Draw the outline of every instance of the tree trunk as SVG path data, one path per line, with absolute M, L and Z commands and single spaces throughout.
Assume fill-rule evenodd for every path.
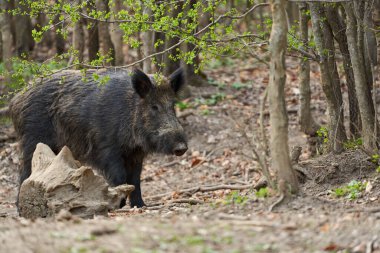
M 93 60 L 97 59 L 97 55 L 99 51 L 99 39 L 98 26 L 98 22 L 95 21 L 90 23 L 90 27 L 88 30 L 88 41 L 87 39 L 88 46 L 87 44 L 88 50 L 88 55 L 89 61 L 93 61 Z
M 369 88 L 366 77 L 366 73 L 364 63 L 363 51 L 363 46 L 361 46 L 363 34 L 357 24 L 358 24 L 352 3 L 345 3 L 344 8 L 346 13 L 347 27 L 346 32 L 348 44 L 355 81 L 355 84 L 358 100 L 361 117 L 362 127 L 362 133 L 364 148 L 371 152 L 377 151 L 377 141 L 378 137 L 375 133 L 375 127 L 377 124 L 375 120 L 375 112 L 372 100 L 370 88 Z
M 60 26 L 55 26 L 53 32 L 52 36 L 53 38 L 56 51 L 57 54 L 60 55 L 64 53 L 65 49 L 65 40 L 63 36 L 57 31 L 59 28 L 63 28 L 63 24 L 58 25 Z M 54 23 L 57 24 L 59 21 L 59 15 L 56 15 L 54 19 Z M 60 2 L 57 0 L 55 0 L 56 5 L 58 3 Z
M 366 45 L 364 26 L 365 18 L 368 6 L 366 6 L 368 1 L 369 0 L 359 0 L 361 1 L 355 0 L 357 1 L 353 1 L 354 5 L 354 12 L 356 17 L 357 23 L 357 43 L 358 49 L 360 54 L 363 59 L 362 60 L 364 64 L 365 78 L 367 82 L 368 87 L 369 87 L 368 91 L 371 92 L 373 84 L 372 81 L 372 75 L 370 59 L 369 58 L 367 44 Z M 371 5 L 373 4 L 372 2 Z
M 175 48 L 168 52 L 164 54 L 163 62 L 165 67 L 164 68 L 164 75 L 168 76 L 173 72 L 180 67 L 180 62 L 179 60 L 173 61 L 170 57 L 170 55 L 176 55 L 178 47 L 175 47 Z M 176 37 L 172 37 L 174 38 L 166 38 L 165 43 L 165 49 L 169 48 L 178 43 L 180 38 Z M 177 17 L 179 13 L 183 11 L 182 4 L 183 3 L 179 3 L 177 7 L 178 8 L 172 8 L 174 9 L 168 11 L 171 13 L 167 13 L 172 17 L 175 18 Z
M 294 193 L 298 192 L 298 184 L 297 179 L 291 165 L 288 143 L 288 121 L 285 100 L 284 88 L 286 80 L 285 57 L 287 46 L 287 22 L 285 8 L 286 4 L 286 0 L 270 0 L 273 21 L 270 39 L 270 48 L 269 48 L 271 56 L 270 69 L 270 75 L 268 91 L 270 118 L 270 146 L 272 161 L 272 166 L 277 173 L 279 190 L 287 195 L 289 190 Z
M 153 31 L 148 30 L 148 31 L 141 32 L 140 37 L 141 35 L 142 47 L 142 56 L 145 57 L 150 55 L 153 54 L 154 50 L 154 35 Z M 153 71 L 153 65 L 152 58 L 148 58 L 150 59 L 146 59 L 143 63 L 143 71 L 146 73 L 152 73 Z M 152 16 L 152 11 L 149 7 L 143 6 L 143 13 L 146 15 Z
M 299 20 L 299 17 L 298 8 L 296 4 L 297 3 L 292 2 L 288 2 L 287 4 L 286 11 L 288 19 L 287 18 L 288 23 L 288 27 L 290 28 L 294 25 L 295 25 L 297 20 Z
M 334 50 L 335 50 L 331 28 L 328 26 L 323 7 L 320 3 L 310 3 L 311 17 L 315 40 L 320 59 L 319 65 L 320 65 L 322 87 L 327 99 L 328 108 L 330 117 L 329 128 L 328 126 L 329 134 L 329 139 L 327 147 L 327 152 L 341 152 L 343 149 L 343 144 L 347 137 L 345 131 L 343 123 L 344 118 L 343 115 L 343 105 L 342 96 L 340 88 L 340 82 L 335 61 Z
M 315 135 L 319 127 L 315 121 L 311 114 L 310 103 L 311 99 L 310 80 L 310 64 L 309 60 L 305 59 L 300 59 L 300 70 L 299 74 L 300 84 L 300 102 L 299 119 L 301 131 L 308 135 Z M 300 34 L 303 45 L 308 45 L 308 21 L 309 19 L 306 13 L 307 9 L 307 4 L 301 2 L 300 7 Z M 308 49 L 303 48 L 304 51 Z
M 354 76 L 353 71 L 351 65 L 350 54 L 348 48 L 347 38 L 342 31 L 346 31 L 346 26 L 341 17 L 336 7 L 328 6 L 326 9 L 326 15 L 329 23 L 333 31 L 335 39 L 338 43 L 343 59 L 343 65 L 346 76 L 346 83 L 348 90 L 349 111 L 350 121 L 349 127 L 351 136 L 357 139 L 360 135 L 361 123 L 360 119 L 360 115 L 357 97 L 356 93 Z
M 380 26 L 380 0 L 375 0 L 374 5 L 374 10 L 373 21 L 375 26 Z
M 31 50 L 33 49 L 34 45 L 34 40 L 32 36 L 32 26 L 30 17 L 27 15 L 17 15 L 14 17 L 15 23 L 16 45 L 16 48 L 17 54 L 20 58 L 22 55 L 28 55 Z M 26 5 L 25 5 L 24 1 L 17 0 L 16 3 L 16 7 L 19 8 L 23 11 L 27 11 Z
M 111 39 L 115 49 L 115 64 L 120 66 L 124 64 L 123 42 L 123 33 L 118 24 L 114 23 L 113 22 L 110 26 L 111 30 Z M 113 13 L 112 17 L 117 14 L 121 9 L 122 11 L 122 1 L 120 0 L 114 0 L 112 7 L 112 11 Z
M 11 59 L 13 55 L 12 52 L 12 44 L 13 42 L 11 28 L 11 17 L 8 13 L 4 12 L 0 13 L 0 26 L 1 30 L 2 50 L 2 61 L 4 64 L 6 71 L 9 72 L 12 70 L 12 64 Z M 5 0 L 0 0 L 0 6 L 1 10 L 8 10 L 9 8 L 9 2 Z
M 198 55 L 196 52 L 194 60 L 194 64 L 187 64 L 184 62 L 181 64 L 185 74 L 187 83 L 188 85 L 198 87 L 202 86 L 206 86 L 208 83 L 206 78 L 204 74 L 202 73 L 195 73 L 195 68 L 194 66 L 198 65 L 200 60 Z M 209 24 L 211 16 L 209 13 L 207 13 L 203 15 L 202 16 L 199 23 L 201 24 L 199 28 L 197 29 L 201 29 Z M 196 47 L 192 44 L 188 43 L 184 44 L 184 45 L 182 49 L 186 52 L 190 52 L 194 50 L 195 48 Z M 193 6 L 198 2 L 195 0 L 190 0 L 190 4 L 189 4 L 188 8 L 193 8 Z
M 109 29 L 109 24 L 106 22 L 99 22 L 98 25 L 98 34 L 100 50 L 99 50 L 101 55 L 104 56 L 108 56 L 112 58 L 112 59 L 109 64 L 114 65 L 115 65 L 115 51 L 114 46 L 111 40 Z M 108 0 L 96 0 L 95 2 L 97 10 L 99 11 L 108 12 Z
M 376 79 L 379 72 L 378 67 L 377 43 L 376 33 L 375 32 L 374 17 L 373 12 L 374 14 L 374 4 L 370 1 L 365 1 L 365 11 L 363 23 L 365 30 L 365 41 L 367 61 L 367 73 L 369 72 L 371 74 L 367 74 L 368 79 L 371 79 L 370 86 L 371 87 L 376 83 Z M 379 136 L 378 130 L 379 131 L 377 123 L 378 122 L 377 118 L 378 112 L 376 102 L 376 92 L 372 92 L 373 102 L 375 102 L 374 108 L 375 118 L 376 123 L 374 127 L 374 132 L 375 136 Z
M 79 62 L 82 63 L 84 59 L 84 37 L 83 20 L 81 17 L 76 24 L 75 24 L 73 32 L 73 47 L 75 51 L 77 51 L 78 54 L 77 55 Z M 69 61 L 72 62 L 73 58 Z
M 154 48 L 156 52 L 161 52 L 165 50 L 165 35 L 164 33 L 155 31 L 153 35 L 153 38 L 155 45 L 157 42 L 157 46 Z M 162 54 L 157 56 L 156 55 L 155 60 L 158 66 L 162 66 L 164 61 L 164 55 Z M 162 42 L 164 43 L 161 43 Z

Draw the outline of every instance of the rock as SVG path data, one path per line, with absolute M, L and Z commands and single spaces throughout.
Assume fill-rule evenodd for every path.
M 115 209 L 119 207 L 121 199 L 127 197 L 134 187 L 130 185 L 121 185 L 117 187 L 110 187 L 102 176 L 95 175 L 93 170 L 89 167 L 81 166 L 79 162 L 74 159 L 70 150 L 65 146 L 57 156 L 53 152 L 46 144 L 39 143 L 33 155 L 32 164 L 32 171 L 30 177 L 23 182 L 20 189 L 18 206 L 20 216 L 27 218 L 47 217 L 57 215 L 61 210 L 65 210 L 82 218 L 91 218 L 95 215 L 107 215 L 109 210 Z

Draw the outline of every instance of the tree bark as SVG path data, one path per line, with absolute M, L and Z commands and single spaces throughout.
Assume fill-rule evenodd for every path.
M 153 31 L 148 30 L 148 31 L 141 32 L 140 37 L 141 35 L 142 47 L 142 56 L 145 57 L 150 55 L 153 54 L 154 50 L 154 35 Z M 153 63 L 151 58 L 147 59 L 143 62 L 143 71 L 146 73 L 152 73 L 153 71 Z M 149 7 L 143 6 L 143 13 L 147 15 L 152 16 L 152 11 Z
M 319 129 L 319 125 L 317 124 L 312 116 L 310 106 L 311 97 L 310 80 L 310 63 L 308 59 L 300 59 L 300 70 L 299 74 L 300 86 L 300 101 L 299 120 L 301 131 L 308 135 L 315 135 L 317 130 Z M 308 45 L 308 21 L 309 19 L 306 13 L 307 9 L 307 3 L 300 3 L 300 34 L 303 45 Z M 304 51 L 308 49 L 303 48 Z
M 88 50 L 88 55 L 89 61 L 93 61 L 93 60 L 97 59 L 97 55 L 99 51 L 99 39 L 98 26 L 98 22 L 95 21 L 90 23 L 90 27 L 88 30 L 88 41 L 87 39 L 88 46 L 87 44 Z
M 188 85 L 198 87 L 202 86 L 206 86 L 208 83 L 206 78 L 204 74 L 202 73 L 195 73 L 195 68 L 194 66 L 198 65 L 200 60 L 198 55 L 196 52 L 195 56 L 196 55 L 194 59 L 194 64 L 187 64 L 183 62 L 181 64 L 184 71 L 186 77 L 186 81 Z M 201 29 L 209 24 L 211 16 L 211 14 L 209 13 L 205 13 L 200 19 L 200 27 L 197 29 Z M 194 45 L 190 43 L 186 43 L 182 49 L 186 52 L 194 51 L 195 47 Z M 190 4 L 189 4 L 188 8 L 193 8 L 193 6 L 198 2 L 195 0 L 190 0 Z
M 297 3 L 292 2 L 288 2 L 286 7 L 286 11 L 288 19 L 288 27 L 290 28 L 294 25 L 295 25 L 297 20 L 299 20 L 299 17 L 298 8 L 296 4 Z
M 370 93 L 371 92 L 373 88 L 373 79 L 372 75 L 371 66 L 368 49 L 368 45 L 366 39 L 366 35 L 370 33 L 366 33 L 367 28 L 365 27 L 366 23 L 366 18 L 368 22 L 368 15 L 366 15 L 367 9 L 368 8 L 372 8 L 368 6 L 368 4 L 369 0 L 355 0 L 354 2 L 353 0 L 354 7 L 354 11 L 356 16 L 357 22 L 357 36 L 359 52 L 363 52 L 361 54 L 363 58 L 365 72 L 365 76 Z M 370 0 L 371 4 L 372 5 L 373 5 L 372 0 Z
M 343 59 L 343 65 L 346 77 L 346 83 L 348 90 L 349 111 L 350 121 L 349 127 L 350 131 L 350 135 L 355 138 L 358 138 L 360 135 L 361 124 L 359 107 L 356 93 L 354 76 L 351 64 L 350 54 L 348 48 L 347 38 L 343 32 L 346 30 L 346 26 L 339 13 L 337 8 L 332 6 L 326 6 L 326 15 L 329 23 L 333 31 L 335 39 L 338 43 Z
M 112 58 L 112 59 L 109 64 L 114 65 L 115 65 L 115 49 L 113 44 L 111 40 L 109 29 L 109 24 L 106 22 L 99 22 L 98 25 L 98 35 L 99 41 L 100 53 L 102 56 L 106 56 L 106 55 Z M 108 10 L 108 0 L 96 0 L 95 2 L 97 10 L 107 12 Z
M 321 3 L 310 3 L 311 17 L 315 40 L 316 45 L 320 58 L 319 62 L 321 74 L 321 79 L 322 87 L 327 99 L 327 101 L 330 119 L 328 130 L 329 130 L 329 140 L 327 144 L 327 152 L 335 152 L 340 153 L 343 149 L 343 143 L 347 139 L 343 123 L 344 118 L 343 115 L 343 102 L 340 87 L 340 82 L 335 61 L 333 37 L 331 29 L 328 24 Z
M 110 26 L 111 30 L 110 32 L 111 36 L 111 39 L 115 49 L 115 64 L 120 66 L 124 64 L 123 42 L 123 33 L 118 24 L 114 23 L 113 22 Z M 115 0 L 113 1 L 112 10 L 113 14 L 112 17 L 117 14 L 121 9 L 122 11 L 122 1 L 120 0 Z
M 174 49 L 164 54 L 163 62 L 165 67 L 164 68 L 164 75 L 168 76 L 173 72 L 180 67 L 180 61 L 178 60 L 174 61 L 170 59 L 170 55 L 174 55 L 178 53 L 176 51 L 179 47 L 175 47 Z M 183 11 L 182 4 L 183 3 L 179 3 L 177 7 L 171 10 L 168 11 L 171 13 L 167 13 L 172 17 L 175 18 L 177 17 L 179 13 Z M 166 38 L 165 43 L 165 49 L 166 49 L 171 47 L 179 42 L 179 38 L 175 37 L 171 38 Z
M 4 64 L 6 71 L 9 72 L 12 70 L 12 64 L 11 59 L 13 55 L 12 50 L 12 44 L 13 42 L 11 28 L 11 17 L 8 13 L 4 12 L 0 13 L 0 26 L 1 30 L 2 50 L 2 60 Z M 0 6 L 1 10 L 8 10 L 9 8 L 9 2 L 5 0 L 0 0 Z
M 272 166 L 277 173 L 279 190 L 286 195 L 289 190 L 294 193 L 298 192 L 298 184 L 297 179 L 291 165 L 288 143 L 288 121 L 285 100 L 284 88 L 286 80 L 285 57 L 287 46 L 287 21 L 285 8 L 286 4 L 286 0 L 270 0 L 273 21 L 270 39 L 270 48 L 269 48 L 271 56 L 269 85 L 268 90 L 270 118 L 270 146 L 272 161 Z
M 77 51 L 78 54 L 77 55 L 79 62 L 83 62 L 84 58 L 84 37 L 83 20 L 81 17 L 76 24 L 75 24 L 73 32 L 73 47 L 75 51 Z M 72 62 L 73 58 L 69 61 Z
M 16 15 L 14 18 L 15 24 L 16 44 L 16 48 L 17 54 L 20 58 L 23 55 L 28 55 L 31 50 L 33 49 L 34 45 L 34 40 L 32 36 L 32 26 L 30 17 L 27 15 Z M 27 12 L 27 9 L 25 4 L 24 1 L 17 0 L 16 2 L 15 0 L 16 6 L 16 7 L 21 9 L 23 11 Z
M 375 112 L 372 100 L 370 88 L 367 82 L 363 52 L 363 46 L 361 45 L 363 41 L 363 34 L 359 25 L 358 27 L 357 17 L 355 14 L 352 2 L 343 4 L 346 14 L 346 19 L 347 27 L 346 32 L 352 67 L 354 72 L 355 84 L 361 117 L 362 127 L 362 135 L 364 148 L 371 152 L 376 151 L 377 149 L 377 143 L 378 137 L 375 131 L 377 123 L 375 120 Z

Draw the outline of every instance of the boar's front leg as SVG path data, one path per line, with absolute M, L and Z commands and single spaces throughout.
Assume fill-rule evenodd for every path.
M 127 183 L 127 173 L 125 169 L 124 161 L 121 155 L 116 150 L 112 149 L 105 149 L 101 151 L 103 152 L 99 152 L 98 159 L 94 160 L 94 165 L 99 169 L 100 169 L 110 185 L 114 187 Z
M 135 190 L 131 192 L 129 196 L 130 206 L 133 207 L 135 206 L 139 208 L 140 208 L 146 205 L 145 204 L 142 198 L 141 191 L 140 182 L 140 178 L 142 170 L 143 161 L 144 155 L 140 152 L 135 152 L 125 158 L 125 162 L 127 174 L 127 184 L 133 185 L 135 186 Z

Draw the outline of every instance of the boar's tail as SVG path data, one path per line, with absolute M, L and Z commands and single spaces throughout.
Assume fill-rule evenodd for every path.
M 0 117 L 5 116 L 10 116 L 9 107 L 3 107 L 5 108 L 0 108 Z

